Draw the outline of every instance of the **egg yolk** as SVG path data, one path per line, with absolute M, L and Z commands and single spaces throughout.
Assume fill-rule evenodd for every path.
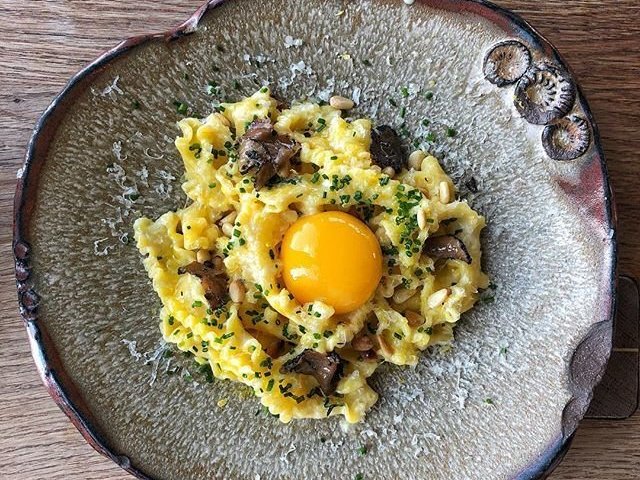
M 381 278 L 382 272 L 382 256 L 379 243 L 370 229 L 358 219 L 344 212 L 332 211 L 301 217 L 289 228 L 283 239 L 281 250 L 284 281 L 287 288 L 300 303 L 321 301 L 333 307 L 336 313 L 346 313 L 355 310 L 371 298 Z

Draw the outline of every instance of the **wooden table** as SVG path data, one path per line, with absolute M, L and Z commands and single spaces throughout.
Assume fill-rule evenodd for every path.
M 118 40 L 131 35 L 164 30 L 191 14 L 202 0 L 28 0 L 0 0 L 0 21 L 4 34 L 0 49 L 0 312 L 0 479 L 121 479 L 132 478 L 90 448 L 49 397 L 41 385 L 31 358 L 25 333 L 17 309 L 11 249 L 12 208 L 16 174 L 23 161 L 24 149 L 36 119 L 72 74 Z M 640 216 L 636 207 L 640 201 L 638 162 L 640 158 L 640 3 L 636 0 L 500 0 L 498 3 L 523 15 L 556 45 L 574 70 L 591 105 L 600 128 L 618 206 L 620 249 L 620 272 L 640 278 Z M 640 413 L 625 421 L 583 421 L 573 447 L 552 478 L 613 480 L 640 479 Z

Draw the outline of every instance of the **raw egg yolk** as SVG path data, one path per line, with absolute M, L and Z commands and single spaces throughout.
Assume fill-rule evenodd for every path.
M 288 229 L 283 239 L 281 250 L 284 281 L 287 288 L 300 303 L 321 301 L 333 307 L 336 313 L 346 313 L 355 310 L 371 298 L 381 278 L 382 272 L 382 256 L 379 243 L 370 229 L 358 219 L 346 213 L 337 211 L 330 211 L 301 217 Z

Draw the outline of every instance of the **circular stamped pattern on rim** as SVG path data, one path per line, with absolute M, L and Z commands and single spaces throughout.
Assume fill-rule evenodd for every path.
M 582 117 L 575 115 L 571 115 L 545 127 L 542 136 L 542 144 L 548 156 L 556 160 L 572 160 L 580 156 L 585 153 L 589 146 L 591 138 L 590 128 L 587 121 Z
M 573 106 L 576 96 L 576 88 L 574 82 L 566 71 L 547 63 L 535 66 L 522 76 L 516 85 L 514 95 L 514 104 L 521 116 L 530 123 L 538 125 L 545 125 L 561 117 L 569 112 Z
M 532 58 L 529 49 L 520 42 L 513 40 L 509 40 L 496 45 L 486 54 L 483 66 L 483 71 L 486 79 L 499 87 L 501 87 L 512 84 L 521 78 L 530 67 Z
M 490 48 L 485 56 L 483 64 L 483 73 L 486 80 L 499 87 L 515 84 L 513 99 L 514 105 L 521 117 L 531 124 L 545 126 L 541 135 L 542 145 L 547 156 L 554 160 L 567 161 L 577 159 L 587 151 L 592 140 L 591 128 L 587 119 L 581 114 L 571 113 L 576 105 L 577 87 L 569 72 L 563 67 L 546 60 L 533 61 L 531 50 L 518 40 L 508 40 L 496 44 Z M 581 111 L 579 107 L 575 109 Z

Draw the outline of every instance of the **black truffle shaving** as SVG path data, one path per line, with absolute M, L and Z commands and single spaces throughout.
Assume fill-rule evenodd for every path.
M 460 260 L 466 263 L 470 264 L 472 260 L 464 243 L 457 237 L 453 235 L 443 235 L 441 236 L 431 237 L 427 238 L 423 246 L 423 253 L 432 258 L 437 259 L 453 259 Z
M 528 69 L 531 64 L 531 54 L 528 48 L 520 42 L 514 40 L 510 40 L 496 44 L 488 53 L 485 58 L 483 66 L 483 73 L 488 81 L 500 87 L 512 84 L 522 77 Z
M 541 64 L 529 70 L 517 83 L 514 94 L 514 104 L 520 115 L 532 124 L 545 125 L 560 118 L 570 111 L 575 101 L 576 95 L 576 87 L 570 76 L 565 70 L 550 64 Z
M 327 396 L 331 395 L 335 392 L 343 370 L 343 362 L 339 355 L 335 352 L 323 353 L 312 350 L 306 350 L 298 356 L 288 361 L 281 367 L 281 372 L 286 373 L 291 372 L 305 374 L 313 376 L 317 381 L 323 394 Z
M 546 126 L 542 135 L 542 144 L 548 156 L 553 159 L 565 161 L 574 159 L 584 154 L 590 145 L 591 135 L 588 123 L 584 118 L 573 115 L 561 119 L 556 123 Z
M 392 167 L 396 173 L 407 165 L 407 157 L 402 146 L 402 141 L 394 129 L 386 125 L 382 125 L 372 129 L 371 140 L 371 147 L 370 149 L 373 163 L 383 168 Z

